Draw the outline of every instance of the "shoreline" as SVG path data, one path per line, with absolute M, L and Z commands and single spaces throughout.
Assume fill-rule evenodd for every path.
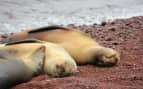
M 24 29 L 42 27 L 40 26 L 54 25 L 52 24 L 61 25 L 66 25 L 70 24 L 81 25 L 86 25 L 99 24 L 103 22 L 107 22 L 112 21 L 116 19 L 121 19 L 130 18 L 136 16 L 143 16 L 143 1 L 139 0 L 114 0 L 88 0 L 29 0 L 19 0 L 21 1 L 13 0 L 1 0 L 0 3 L 0 11 L 1 9 L 0 16 L 0 24 L 1 30 L 0 28 L 0 33 L 3 32 L 7 33 L 14 32 Z
M 68 26 L 73 25 L 79 27 L 77 26 L 82 26 L 87 25 L 85 26 L 98 25 L 96 26 L 100 25 L 99 26 L 105 23 L 109 23 L 113 22 L 117 20 L 126 20 L 138 17 L 142 17 L 143 15 L 141 16 L 133 16 L 125 18 L 117 18 L 110 20 L 112 19 L 105 21 L 103 21 L 99 23 L 94 23 L 96 22 L 89 24 L 73 24 L 75 23 L 68 24 L 64 24 L 60 23 L 62 24 L 51 23 L 47 24 L 43 23 L 44 24 L 40 23 L 42 24 L 36 23 L 34 24 L 30 23 L 26 23 L 28 24 L 27 27 L 25 23 L 25 26 L 23 22 L 23 24 L 17 24 L 19 25 L 13 24 L 14 25 L 7 23 L 3 23 L 3 26 L 0 22 L 0 26 L 2 27 L 0 31 L 0 35 L 13 33 L 14 32 L 20 31 L 26 29 L 33 29 L 41 27 L 53 25 L 57 25 Z

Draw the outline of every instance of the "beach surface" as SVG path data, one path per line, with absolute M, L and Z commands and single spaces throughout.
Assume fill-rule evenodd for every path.
M 143 30 L 143 0 L 0 0 L 0 41 L 5 38 L 11 33 L 27 29 L 35 28 L 44 26 L 53 25 L 61 25 L 68 26 L 72 28 L 78 28 L 82 31 L 88 34 L 98 42 L 106 47 L 110 47 L 115 49 L 121 53 L 121 60 L 116 66 L 108 68 L 103 68 L 92 65 L 77 66 L 79 71 L 77 74 L 68 77 L 58 78 L 53 78 L 47 75 L 40 75 L 24 83 L 14 86 L 10 89 L 143 89 Z
M 113 20 L 115 21 L 109 23 L 105 23 L 105 22 L 100 25 L 86 25 L 78 26 L 68 25 L 71 27 L 76 28 L 80 28 L 82 32 L 83 31 L 90 35 L 95 39 L 101 44 L 107 47 L 110 47 L 115 49 L 121 53 L 121 59 L 119 63 L 115 66 L 111 67 L 103 67 L 103 68 L 92 65 L 88 65 L 78 66 L 78 73 L 74 75 L 68 77 L 58 78 L 53 78 L 47 75 L 40 75 L 25 83 L 17 85 L 11 89 L 143 89 L 143 38 L 143 18 L 142 16 L 140 17 L 134 17 L 129 19 Z

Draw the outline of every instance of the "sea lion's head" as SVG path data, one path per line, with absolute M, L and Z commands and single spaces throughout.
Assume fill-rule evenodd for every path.
M 58 62 L 53 60 L 48 60 L 45 65 L 44 71 L 46 72 L 44 73 L 47 73 L 52 76 L 55 77 L 62 77 L 71 75 L 76 73 L 77 71 L 77 66 L 75 62 L 73 61 L 75 60 L 70 61 L 72 60 L 67 60 L 63 61 L 63 59 L 58 59 L 60 60 L 62 60 Z
M 108 67 L 116 65 L 120 59 L 120 56 L 118 52 L 111 48 L 101 47 L 98 47 L 94 48 L 90 48 L 88 49 L 89 55 L 89 57 L 91 61 L 91 63 L 97 65 L 97 66 Z

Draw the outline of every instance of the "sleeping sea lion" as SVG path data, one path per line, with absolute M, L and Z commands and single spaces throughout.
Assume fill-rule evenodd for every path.
M 49 74 L 49 75 L 57 77 L 64 76 L 68 75 L 73 74 L 77 71 L 77 66 L 74 60 L 62 46 L 53 43 L 41 41 L 35 40 L 24 40 L 22 41 L 13 42 L 3 45 L 5 46 L 0 46 L 0 50 L 5 51 L 15 57 L 20 59 L 20 61 L 22 61 L 27 67 L 30 71 L 29 75 L 30 74 L 33 76 L 44 72 L 45 73 Z
M 16 58 L 7 52 L 2 50 L 0 50 L 0 89 L 8 89 L 12 86 L 25 81 L 30 80 L 28 79 L 32 78 L 32 75 L 30 74 L 30 70 L 28 70 L 27 66 L 21 61 L 19 60 L 21 59 Z
M 59 44 L 65 48 L 75 60 L 77 63 L 78 64 L 88 64 L 86 63 L 95 64 L 101 66 L 111 66 L 116 65 L 120 58 L 119 55 L 119 53 L 113 49 L 105 47 L 104 47 L 97 42 L 89 36 L 86 34 L 76 29 L 72 29 L 58 26 L 48 26 L 50 27 L 45 27 L 32 30 L 27 30 L 20 32 L 15 33 L 11 36 L 9 37 L 9 41 L 15 41 L 25 39 L 34 38 L 40 40 L 47 41 Z

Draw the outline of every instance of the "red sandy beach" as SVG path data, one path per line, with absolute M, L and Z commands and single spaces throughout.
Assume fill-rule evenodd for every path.
M 108 23 L 104 22 L 100 25 L 95 25 L 97 24 L 91 25 L 84 25 L 80 26 L 68 25 L 71 27 L 76 28 L 80 28 L 82 32 L 83 31 L 89 34 L 101 44 L 107 47 L 109 47 L 113 48 L 117 50 L 121 53 L 121 60 L 119 64 L 113 67 L 107 68 L 105 67 L 103 68 L 92 65 L 88 65 L 78 66 L 78 68 L 79 72 L 76 74 L 68 77 L 58 78 L 53 78 L 47 75 L 40 75 L 36 77 L 35 77 L 31 80 L 13 87 L 12 89 L 143 89 L 143 16 L 137 16 L 139 17 L 134 17 L 127 19 L 118 19 Z

